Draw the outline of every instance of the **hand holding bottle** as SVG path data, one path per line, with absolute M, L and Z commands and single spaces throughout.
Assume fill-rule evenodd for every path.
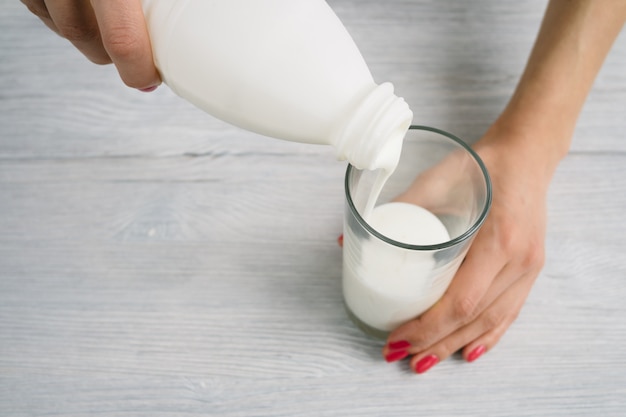
M 52 30 L 69 41 L 92 62 L 99 64 L 114 63 L 125 84 L 143 91 L 153 91 L 161 82 L 161 78 L 154 64 L 151 47 L 140 0 L 94 0 L 90 1 L 76 0 L 63 1 L 51 0 L 20 0 Z

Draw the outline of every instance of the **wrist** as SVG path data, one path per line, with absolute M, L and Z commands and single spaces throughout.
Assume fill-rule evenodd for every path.
M 569 144 L 569 132 L 550 125 L 536 124 L 529 120 L 513 120 L 503 115 L 492 125 L 481 139 L 473 146 L 484 161 L 490 171 L 505 171 L 531 179 L 547 186 L 560 162 L 567 155 Z
M 489 136 L 498 141 L 502 142 L 518 152 L 534 154 L 546 164 L 555 168 L 568 153 L 576 124 L 576 117 L 568 117 L 558 112 L 549 111 L 538 106 L 531 109 L 518 108 L 510 104 L 490 128 L 485 136 Z

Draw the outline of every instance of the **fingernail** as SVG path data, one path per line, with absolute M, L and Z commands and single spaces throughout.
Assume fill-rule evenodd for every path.
M 151 92 L 157 89 L 158 87 L 158 85 L 154 85 L 146 88 L 139 89 L 139 91 L 149 93 L 147 92 Z
M 415 367 L 415 371 L 419 374 L 421 374 L 427 371 L 439 362 L 439 358 L 435 355 L 429 355 L 419 360 L 421 361 L 418 361 Z
M 406 350 L 402 350 L 400 351 L 391 352 L 385 356 L 385 360 L 390 363 L 393 362 L 403 359 L 409 355 L 409 352 Z
M 387 346 L 389 350 L 398 350 L 400 349 L 405 350 L 412 346 L 411 345 L 408 341 L 404 340 L 399 340 L 401 341 L 390 342 Z
M 468 362 L 472 362 L 479 358 L 486 351 L 486 347 L 483 345 L 479 345 L 471 351 L 468 355 L 466 359 Z
M 339 246 L 342 247 L 343 247 L 343 243 L 344 237 L 342 233 L 338 238 L 337 241 Z

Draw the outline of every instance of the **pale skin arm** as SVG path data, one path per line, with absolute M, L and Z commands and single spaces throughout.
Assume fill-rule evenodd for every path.
M 421 374 L 460 349 L 466 361 L 473 361 L 494 347 L 518 315 L 544 263 L 544 245 L 546 226 L 546 195 L 551 178 L 561 159 L 567 154 L 577 119 L 599 69 L 626 20 L 626 0 L 552 0 L 548 5 L 541 28 L 526 68 L 515 92 L 502 114 L 474 147 L 485 163 L 491 175 L 493 184 L 493 205 L 490 213 L 447 292 L 439 302 L 420 317 L 391 332 L 382 354 L 390 362 L 409 356 L 412 369 Z
M 21 0 L 31 12 L 38 16 L 47 26 L 61 36 L 67 39 L 91 61 L 98 64 L 114 63 L 124 83 L 145 92 L 154 90 L 161 82 L 160 76 L 154 64 L 151 47 L 140 0 Z

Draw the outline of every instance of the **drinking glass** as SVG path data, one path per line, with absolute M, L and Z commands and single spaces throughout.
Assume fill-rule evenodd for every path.
M 386 182 L 371 213 L 365 213 L 381 173 L 348 166 L 345 178 L 345 205 L 342 282 L 344 299 L 348 313 L 355 323 L 368 334 L 385 338 L 390 331 L 425 312 L 444 294 L 466 254 L 473 239 L 487 216 L 491 204 L 492 192 L 489 175 L 478 155 L 462 140 L 449 133 L 428 126 L 411 126 L 405 138 L 398 166 Z M 397 236 L 405 234 L 409 238 L 400 240 Z M 413 211 L 421 216 L 412 218 Z

